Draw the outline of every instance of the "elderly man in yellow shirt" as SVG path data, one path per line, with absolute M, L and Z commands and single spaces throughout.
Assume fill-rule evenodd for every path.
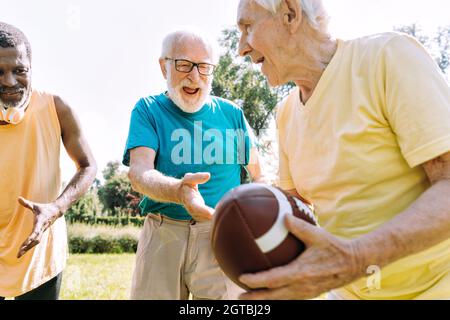
M 0 301 L 6 297 L 13 297 L 18 300 L 51 300 L 58 299 L 61 282 L 61 274 L 66 264 L 67 252 L 67 237 L 65 221 L 63 215 L 70 206 L 85 193 L 94 180 L 96 172 L 96 164 L 73 111 L 60 97 L 33 89 L 31 83 L 31 47 L 24 34 L 16 27 L 0 22 L 0 212 Z M 76 174 L 61 194 L 60 167 L 59 161 L 61 140 L 77 168 Z
M 286 224 L 290 231 L 306 243 L 308 249 L 289 265 L 261 273 L 242 276 L 242 281 L 256 290 L 243 295 L 243 299 L 310 299 L 329 291 L 330 299 L 450 299 L 450 90 L 440 70 L 425 49 L 415 39 L 396 33 L 386 33 L 345 41 L 332 38 L 327 29 L 327 15 L 321 0 L 241 0 L 238 9 L 238 24 L 241 31 L 239 54 L 250 56 L 253 62 L 262 66 L 262 70 L 272 87 L 292 81 L 298 86 L 279 106 L 277 117 L 280 155 L 280 187 L 294 195 L 300 194 L 315 205 L 322 229 L 311 226 L 295 218 L 288 218 Z

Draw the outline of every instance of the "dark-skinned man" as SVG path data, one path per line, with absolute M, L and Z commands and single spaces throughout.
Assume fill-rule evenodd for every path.
M 12 297 L 18 300 L 56 300 L 59 296 L 62 274 L 67 258 L 67 235 L 65 221 L 63 216 L 70 206 L 84 194 L 92 183 L 97 171 L 96 164 L 87 142 L 83 136 L 79 122 L 72 109 L 60 97 L 33 89 L 31 82 L 31 47 L 25 35 L 16 27 L 0 22 L 0 207 L 0 297 Z M 67 152 L 77 167 L 76 173 L 63 192 L 60 194 L 60 151 L 61 139 Z

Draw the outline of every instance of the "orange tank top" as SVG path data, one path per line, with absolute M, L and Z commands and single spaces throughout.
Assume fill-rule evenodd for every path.
M 55 201 L 60 193 L 61 182 L 60 175 L 60 157 L 61 131 L 52 95 L 34 90 L 24 119 L 19 125 L 0 125 L 0 296 L 7 297 L 14 297 L 25 293 L 41 285 L 57 275 L 64 269 L 67 257 L 67 232 L 64 218 L 60 218 L 44 233 L 40 244 L 29 251 L 21 258 L 17 260 L 17 254 L 21 245 L 31 233 L 33 225 L 33 213 L 20 205 L 17 200 L 19 196 L 38 203 L 47 203 Z

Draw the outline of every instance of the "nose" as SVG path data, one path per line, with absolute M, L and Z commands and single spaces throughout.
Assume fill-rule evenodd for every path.
M 201 76 L 198 70 L 198 66 L 197 66 L 193 67 L 193 68 L 189 74 L 189 79 L 191 79 L 191 81 L 196 82 L 200 80 L 200 76 Z
M 18 83 L 17 79 L 14 76 L 12 72 L 5 72 L 0 78 L 0 82 L 2 86 L 7 87 L 15 87 Z
M 247 55 L 249 55 L 252 50 L 252 49 L 248 43 L 245 35 L 243 33 L 240 38 L 239 45 L 239 55 L 243 57 Z

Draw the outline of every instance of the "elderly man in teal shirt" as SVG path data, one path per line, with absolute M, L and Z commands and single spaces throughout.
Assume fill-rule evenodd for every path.
M 211 220 L 214 213 L 214 208 L 224 194 L 241 183 L 241 168 L 245 167 L 254 182 L 264 181 L 252 132 L 241 109 L 229 101 L 210 95 L 211 86 L 216 59 L 213 43 L 198 31 L 182 30 L 167 35 L 163 43 L 160 65 L 163 75 L 167 81 L 168 92 L 140 99 L 132 112 L 129 135 L 122 163 L 130 166 L 129 175 L 134 189 L 145 196 L 141 204 L 142 213 L 148 215 L 139 241 L 131 295 L 131 299 L 188 299 L 190 293 L 194 299 L 236 299 L 241 291 L 221 271 L 213 255 L 210 243 Z

